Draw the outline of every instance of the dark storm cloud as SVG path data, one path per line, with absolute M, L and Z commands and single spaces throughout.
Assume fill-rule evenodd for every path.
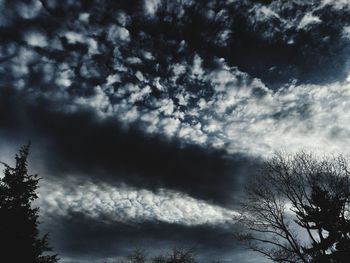
M 253 253 L 244 258 L 244 251 L 233 237 L 234 228 L 226 228 L 202 226 L 188 227 L 174 224 L 156 223 L 146 223 L 141 226 L 129 224 L 108 225 L 77 216 L 73 221 L 62 221 L 52 226 L 44 226 L 48 229 L 53 229 L 53 234 L 59 237 L 59 241 L 54 244 L 57 249 L 64 252 L 70 260 L 64 261 L 69 263 L 79 260 L 86 262 L 94 262 L 109 258 L 117 258 L 121 256 L 129 254 L 133 250 L 139 248 L 145 249 L 150 255 L 154 254 L 167 252 L 175 247 L 184 248 L 195 248 L 197 254 L 202 262 L 211 262 L 217 260 L 226 262 L 264 262 Z
M 139 42 L 148 47 L 149 39 L 160 39 L 160 57 L 165 53 L 163 49 L 170 49 L 172 54 L 177 54 L 173 58 L 174 62 L 181 57 L 191 56 L 195 51 L 203 57 L 205 66 L 211 68 L 215 57 L 225 58 L 230 66 L 235 66 L 254 77 L 260 78 L 266 83 L 276 88 L 294 79 L 299 83 L 320 83 L 333 81 L 346 76 L 346 66 L 347 60 L 344 56 L 349 50 L 349 41 L 343 38 L 343 26 L 349 23 L 348 10 L 334 10 L 331 5 L 322 5 L 322 1 L 291 1 L 287 3 L 283 1 L 271 1 L 259 4 L 255 1 L 185 1 L 180 4 L 176 1 L 159 1 L 160 3 L 151 19 L 145 23 L 140 17 L 135 18 L 136 22 L 130 26 L 130 31 L 136 33 L 143 31 L 142 37 L 136 38 Z M 319 19 L 320 23 L 305 23 L 307 14 L 312 14 Z M 183 40 L 186 44 L 186 48 L 179 52 L 173 45 Z
M 71 85 L 76 88 L 103 83 L 109 74 L 118 70 L 115 66 L 115 46 L 119 47 L 118 53 L 119 59 L 133 56 L 139 58 L 142 63 L 131 63 L 123 79 L 135 80 L 134 72 L 141 70 L 145 75 L 165 77 L 169 72 L 169 65 L 193 58 L 195 52 L 204 58 L 205 66 L 211 68 L 216 67 L 212 63 L 215 57 L 225 58 L 230 66 L 236 66 L 241 70 L 261 79 L 272 86 L 282 85 L 295 79 L 300 83 L 318 83 L 329 82 L 346 76 L 347 62 L 346 54 L 349 50 L 349 41 L 343 37 L 343 27 L 349 24 L 348 8 L 338 9 L 335 4 L 324 1 L 290 1 L 286 3 L 282 1 L 156 1 L 84 1 L 62 1 L 44 0 L 40 1 L 3 1 L 2 6 L 8 11 L 2 15 L 1 39 L 4 44 L 3 59 L 12 54 L 11 49 L 4 46 L 14 41 L 22 45 L 32 45 L 31 34 L 42 34 L 47 43 L 36 43 L 33 48 L 42 56 L 57 62 L 67 62 L 74 70 L 76 82 Z M 88 66 L 89 75 L 84 74 L 84 61 L 92 58 L 95 65 Z M 72 32 L 84 35 L 74 39 L 66 32 Z M 149 51 L 153 56 L 153 61 L 144 57 Z M 95 66 L 97 69 L 96 74 L 91 74 Z M 95 40 L 99 45 L 92 47 Z
M 349 50 L 349 40 L 344 38 L 343 29 L 349 23 L 347 7 L 341 10 L 320 1 L 309 1 L 304 3 L 299 1 L 274 1 L 262 3 L 250 1 L 130 1 L 126 4 L 122 1 L 73 1 L 42 1 L 3 1 L 2 8 L 7 11 L 2 16 L 2 26 L 0 31 L 2 46 L 2 60 L 10 60 L 12 56 L 19 53 L 19 46 L 26 47 L 40 55 L 41 66 L 34 66 L 35 61 L 31 61 L 33 68 L 29 69 L 32 73 L 24 78 L 31 84 L 39 84 L 34 75 L 45 73 L 53 76 L 62 63 L 67 63 L 75 77 L 70 86 L 73 93 L 85 93 L 80 88 L 103 84 L 109 75 L 122 71 L 121 84 L 138 81 L 134 74 L 139 70 L 149 80 L 156 77 L 166 78 L 170 73 L 170 65 L 186 61 L 190 63 L 197 52 L 204 60 L 204 67 L 211 69 L 215 68 L 215 58 L 224 58 L 228 64 L 250 74 L 275 87 L 288 83 L 294 79 L 299 83 L 316 83 L 327 82 L 346 77 L 347 59 L 345 55 Z M 53 84 L 45 81 L 41 85 L 45 86 Z M 156 93 L 157 89 L 151 84 L 152 92 Z M 178 79 L 179 84 L 184 80 Z M 18 47 L 13 46 L 16 42 Z
M 254 169 L 255 161 L 243 155 L 227 156 L 224 151 L 205 149 L 194 145 L 184 147 L 175 140 L 169 141 L 153 136 L 147 136 L 137 129 L 129 128 L 122 128 L 120 124 L 114 120 L 99 121 L 93 113 L 88 111 L 68 115 L 60 112 L 51 111 L 47 105 L 47 101 L 31 101 L 19 92 L 14 92 L 10 89 L 0 95 L 0 122 L 4 138 L 19 137 L 24 142 L 30 139 L 37 150 L 43 155 L 50 174 L 62 178 L 66 175 L 75 174 L 82 174 L 86 176 L 103 180 L 107 180 L 112 183 L 127 183 L 131 185 L 153 189 L 163 187 L 183 191 L 200 198 L 224 203 L 230 201 L 235 189 L 239 188 L 241 181 L 248 174 L 247 170 Z

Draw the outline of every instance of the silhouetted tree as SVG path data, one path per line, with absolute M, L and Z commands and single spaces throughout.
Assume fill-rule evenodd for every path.
M 123 263 L 194 263 L 198 262 L 196 259 L 195 254 L 193 249 L 173 249 L 171 253 L 163 254 L 148 258 L 144 250 L 136 250 L 132 253 L 125 259 L 120 262 Z
M 315 262 L 319 263 L 326 262 L 349 262 L 350 254 L 350 175 L 347 160 L 341 156 L 331 159 L 318 160 L 315 156 L 302 152 L 295 155 L 287 155 L 279 154 L 267 161 L 247 186 L 245 199 L 242 204 L 242 213 L 238 220 L 249 230 L 239 233 L 238 237 L 252 249 L 263 254 L 275 262 Z
M 15 158 L 15 166 L 12 167 L 4 163 L 5 167 L 4 175 L 0 181 L 0 241 L 1 245 L 0 262 L 27 263 L 53 263 L 58 261 L 57 256 L 44 254 L 51 249 L 48 244 L 48 238 L 47 234 L 40 238 L 38 227 L 39 223 L 38 218 L 38 214 L 39 208 L 32 208 L 32 202 L 38 198 L 36 191 L 38 188 L 38 183 L 40 179 L 36 174 L 32 175 L 28 174 L 27 165 L 28 167 L 27 159 L 29 151 L 29 145 L 21 147 Z

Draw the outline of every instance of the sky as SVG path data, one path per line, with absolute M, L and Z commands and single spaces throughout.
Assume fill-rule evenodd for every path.
M 50 242 L 64 263 L 84 263 L 112 261 L 126 255 L 136 248 L 144 248 L 151 255 L 176 247 L 194 247 L 201 262 L 267 262 L 261 256 L 243 248 L 232 236 L 237 227 L 234 220 L 245 183 L 261 163 L 278 151 L 295 152 L 303 149 L 321 155 L 347 154 L 350 148 L 350 0 L 275 1 L 223 0 L 130 0 L 126 1 L 98 0 L 0 0 L 0 160 L 11 163 L 16 149 L 31 140 L 30 169 L 42 176 L 39 201 L 42 231 L 50 232 Z

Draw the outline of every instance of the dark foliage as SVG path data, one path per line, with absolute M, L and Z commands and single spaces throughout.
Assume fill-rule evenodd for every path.
M 34 263 L 53 263 L 58 261 L 57 255 L 49 255 L 44 252 L 52 251 L 48 244 L 48 238 L 47 234 L 42 237 L 39 236 L 38 224 L 39 226 L 38 215 L 39 209 L 32 206 L 33 201 L 38 198 L 36 191 L 38 188 L 38 183 L 40 179 L 37 175 L 32 175 L 28 174 L 27 164 L 27 159 L 29 151 L 29 145 L 21 148 L 15 158 L 15 166 L 12 167 L 4 163 L 5 167 L 4 175 L 1 179 L 0 184 L 0 239 L 1 247 L 0 262 L 11 262 L 15 263 L 19 262 Z

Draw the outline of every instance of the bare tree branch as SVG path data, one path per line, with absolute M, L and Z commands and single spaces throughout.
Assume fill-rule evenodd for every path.
M 244 225 L 249 233 L 240 238 L 247 243 L 249 248 L 262 254 L 276 262 L 319 262 L 321 259 L 331 263 L 330 259 L 350 254 L 350 176 L 347 160 L 342 156 L 331 158 L 318 159 L 312 154 L 301 152 L 294 155 L 290 155 L 278 153 L 264 164 L 259 171 L 252 179 L 246 188 L 246 194 L 245 199 L 242 203 L 242 218 L 236 222 Z M 299 238 L 297 234 L 303 232 L 303 240 Z

